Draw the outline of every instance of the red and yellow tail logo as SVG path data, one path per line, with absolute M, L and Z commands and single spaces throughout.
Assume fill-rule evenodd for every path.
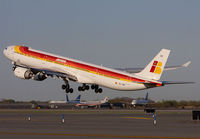
M 150 70 L 150 72 L 158 74 L 161 74 L 162 70 L 161 68 L 162 66 L 162 62 L 154 61 L 152 66 Z

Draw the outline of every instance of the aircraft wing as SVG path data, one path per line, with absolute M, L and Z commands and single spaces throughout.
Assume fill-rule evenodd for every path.
M 145 68 L 116 68 L 114 69 L 118 70 L 130 73 L 137 73 L 143 70 Z M 181 68 L 188 67 L 190 65 L 191 61 L 189 61 L 183 64 L 184 65 L 171 66 L 167 66 L 163 69 L 166 70 L 173 70 Z
M 55 76 L 59 78 L 66 79 L 66 78 L 70 80 L 77 81 L 77 78 L 76 77 L 72 75 L 67 73 L 57 72 L 49 70 L 41 69 L 30 68 L 31 71 L 35 73 L 42 72 L 44 75 L 45 73 L 45 76 L 55 77 Z

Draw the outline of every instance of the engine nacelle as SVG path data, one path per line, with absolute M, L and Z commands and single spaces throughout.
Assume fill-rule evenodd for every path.
M 24 79 L 30 79 L 33 75 L 33 73 L 28 69 L 20 67 L 16 67 L 14 71 L 14 75 L 19 78 Z
M 47 78 L 44 73 L 40 72 L 39 72 L 34 76 L 34 80 L 38 81 L 42 81 L 46 79 Z

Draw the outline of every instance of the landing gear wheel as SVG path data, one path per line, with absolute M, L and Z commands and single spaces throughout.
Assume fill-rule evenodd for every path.
M 85 90 L 89 90 L 89 86 L 87 84 L 85 87 Z
M 66 89 L 66 85 L 63 84 L 62 87 L 63 91 L 64 90 Z
M 95 85 L 95 90 L 98 90 L 99 88 L 99 86 L 97 85 Z
M 89 90 L 89 85 L 83 84 L 83 85 L 78 87 L 78 91 L 82 91 Z
M 89 86 L 85 84 L 83 84 L 82 87 L 82 91 L 88 90 Z
M 82 87 L 79 86 L 78 89 L 78 91 L 82 91 Z
M 69 91 L 71 93 L 73 93 L 73 88 L 70 88 Z
M 94 88 L 95 90 L 95 85 L 93 83 L 91 86 L 92 91 Z
M 103 89 L 102 91 L 102 88 L 99 88 L 98 91 L 100 93 L 102 93 Z
M 96 88 L 95 91 L 95 93 L 102 93 L 103 92 L 102 88 Z
M 65 92 L 68 93 L 69 93 L 69 89 L 66 88 Z
M 95 89 L 95 93 L 98 93 L 98 89 Z

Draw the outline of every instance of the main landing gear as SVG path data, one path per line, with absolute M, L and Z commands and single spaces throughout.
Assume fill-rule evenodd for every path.
M 101 87 L 100 89 L 98 85 L 91 85 L 91 90 L 92 88 L 95 92 L 96 93 L 102 93 L 103 90 L 102 89 Z
M 65 86 L 63 83 L 62 87 L 63 91 L 64 89 L 66 93 L 73 93 L 73 88 L 70 88 L 70 86 L 67 80 L 63 80 L 65 81 Z
M 89 85 L 83 84 L 83 85 L 78 87 L 78 91 L 82 91 L 89 90 Z
M 98 85 L 93 85 L 95 84 L 91 85 L 91 89 L 95 91 L 95 93 L 102 93 L 103 90 L 102 89 L 101 87 L 100 89 Z M 83 84 L 83 85 L 78 87 L 78 91 L 82 91 L 89 90 L 89 85 Z
M 70 86 L 68 80 L 64 80 L 65 82 L 66 83 L 62 85 L 62 89 L 65 90 L 66 93 L 73 93 L 73 88 L 70 88 Z M 95 91 L 95 93 L 102 93 L 103 90 L 102 89 L 101 87 L 100 89 L 98 85 L 93 85 L 95 84 L 91 85 L 91 89 Z M 83 84 L 83 85 L 78 87 L 78 91 L 82 91 L 89 90 L 90 86 L 89 88 L 89 85 Z

